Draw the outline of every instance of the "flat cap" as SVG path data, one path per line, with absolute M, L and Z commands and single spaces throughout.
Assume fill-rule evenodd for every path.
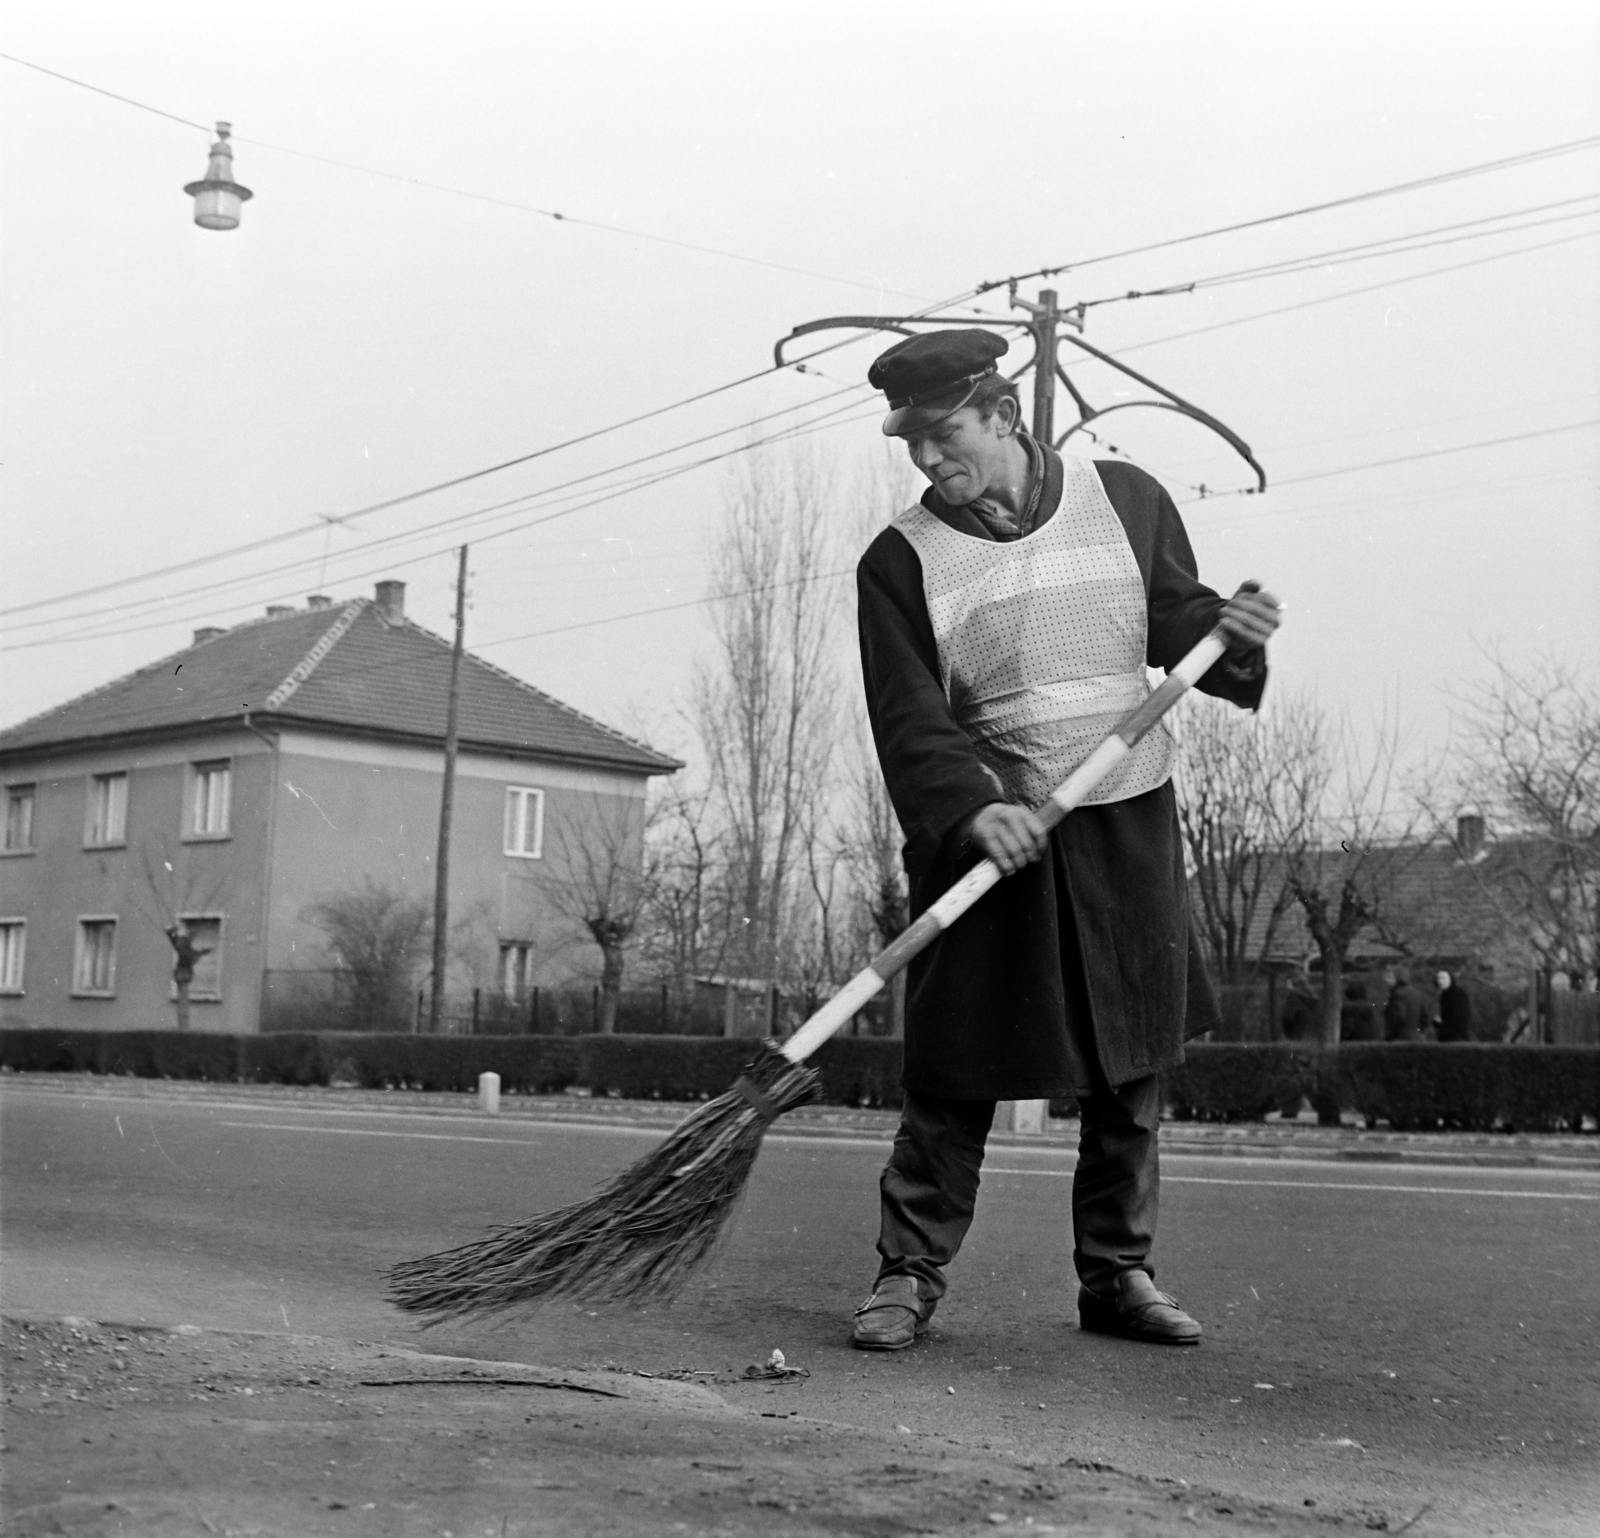
M 910 337 L 882 353 L 868 370 L 868 383 L 885 393 L 890 410 L 881 427 L 886 436 L 905 436 L 928 428 L 965 405 L 983 379 L 997 373 L 996 360 L 1010 349 L 1007 340 L 985 329 L 964 328 L 935 331 Z

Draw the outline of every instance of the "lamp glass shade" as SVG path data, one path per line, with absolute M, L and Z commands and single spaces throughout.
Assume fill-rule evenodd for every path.
M 240 223 L 242 200 L 230 186 L 204 185 L 194 195 L 194 222 L 202 228 L 223 231 L 235 229 Z

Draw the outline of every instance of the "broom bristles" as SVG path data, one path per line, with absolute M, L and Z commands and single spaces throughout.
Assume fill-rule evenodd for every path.
M 494 1227 L 485 1238 L 419 1259 L 398 1263 L 388 1271 L 390 1298 L 402 1310 L 431 1317 L 426 1322 L 532 1307 L 557 1296 L 592 1302 L 637 1302 L 669 1298 L 709 1259 L 744 1188 L 771 1119 L 818 1096 L 819 1075 L 768 1045 L 746 1071 L 736 1087 L 694 1111 L 659 1146 L 585 1200 L 519 1223 Z

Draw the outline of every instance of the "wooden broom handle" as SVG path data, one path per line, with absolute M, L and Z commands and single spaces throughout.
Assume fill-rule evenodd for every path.
M 779 1047 L 790 1062 L 801 1063 L 831 1037 L 916 956 L 1002 878 L 993 860 L 985 858 L 951 887 Z M 1229 643 L 1219 626 L 1189 651 L 1136 709 L 1129 713 L 1035 814 L 1048 830 L 1059 824 L 1132 750 L 1170 708 L 1219 660 Z

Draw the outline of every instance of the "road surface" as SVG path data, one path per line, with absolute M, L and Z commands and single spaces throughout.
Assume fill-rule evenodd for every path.
M 1067 1198 L 1073 1159 L 1062 1150 L 1013 1144 L 992 1148 L 975 1225 L 928 1343 L 908 1353 L 868 1357 L 845 1345 L 846 1319 L 871 1282 L 881 1139 L 770 1135 L 730 1240 L 711 1269 L 674 1304 L 639 1311 L 554 1305 L 529 1318 L 422 1332 L 383 1302 L 381 1276 L 388 1263 L 477 1237 L 485 1227 L 573 1200 L 644 1151 L 657 1131 L 469 1115 L 439 1117 L 229 1097 L 226 1086 L 199 1100 L 54 1093 L 9 1082 L 2 1093 L 5 1312 L 404 1341 L 429 1351 L 568 1367 L 736 1373 L 778 1348 L 812 1375 L 800 1387 L 730 1386 L 729 1398 L 769 1396 L 789 1411 L 1044 1461 L 1070 1458 L 1300 1507 L 1384 1513 L 1391 1527 L 1427 1508 L 1413 1531 L 1590 1532 L 1600 1496 L 1600 1370 L 1594 1345 L 1600 1304 L 1600 1176 L 1590 1172 L 1168 1157 L 1165 1166 L 1159 1278 L 1206 1327 L 1198 1350 L 1143 1347 L 1076 1330 Z

